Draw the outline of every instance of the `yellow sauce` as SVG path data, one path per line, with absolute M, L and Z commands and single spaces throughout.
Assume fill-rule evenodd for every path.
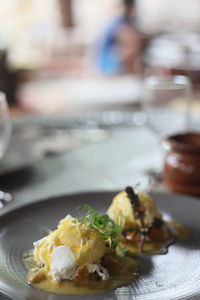
M 40 276 L 40 282 L 31 283 L 32 286 L 50 293 L 71 295 L 90 294 L 98 294 L 103 293 L 121 286 L 129 285 L 133 280 L 134 278 L 138 276 L 137 271 L 137 264 L 132 258 L 126 257 L 117 257 L 117 266 L 113 268 L 108 268 L 110 276 L 111 277 L 107 280 L 84 279 L 80 280 L 63 280 L 59 283 L 56 282 L 44 275 L 42 281 Z M 38 271 L 38 265 L 34 260 L 33 253 L 29 251 L 24 257 L 25 264 L 28 270 L 28 274 L 27 277 L 29 283 Z
M 174 228 L 177 232 L 177 234 L 173 234 L 166 239 L 162 240 L 163 241 L 157 240 L 147 240 L 144 242 L 143 249 L 142 253 L 140 253 L 140 242 L 141 241 L 121 243 L 126 249 L 130 251 L 130 253 L 135 255 L 148 254 L 166 254 L 170 245 L 174 243 L 176 239 L 186 239 L 188 236 L 188 232 L 186 228 L 182 225 L 174 221 L 170 221 L 172 222 L 169 222 Z

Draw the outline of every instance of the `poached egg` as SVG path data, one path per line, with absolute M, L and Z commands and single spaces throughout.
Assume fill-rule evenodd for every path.
M 129 198 L 126 192 L 127 191 L 122 191 L 114 197 L 112 203 L 108 209 L 107 213 L 112 220 L 113 220 L 115 224 L 119 224 L 120 221 L 122 225 L 122 230 L 125 230 L 134 227 L 136 228 L 141 226 L 140 221 L 139 219 L 135 217 L 134 209 L 130 199 Z M 145 227 L 149 227 L 155 217 L 162 219 L 162 214 L 158 211 L 154 201 L 149 195 L 143 192 L 142 192 L 138 194 L 140 201 L 142 208 L 143 206 L 144 212 L 144 217 L 143 219 Z
M 75 218 L 69 215 L 67 217 L 61 220 L 56 230 L 52 231 L 49 235 L 33 243 L 34 247 L 34 258 L 38 265 L 43 267 L 48 277 L 57 282 L 61 281 L 63 279 L 73 280 L 77 275 L 81 269 L 86 268 L 89 273 L 97 272 L 102 279 L 103 280 L 107 280 L 109 276 L 108 270 L 100 264 L 101 258 L 105 255 L 106 249 L 105 241 L 99 232 L 90 227 L 89 223 L 81 223 Z

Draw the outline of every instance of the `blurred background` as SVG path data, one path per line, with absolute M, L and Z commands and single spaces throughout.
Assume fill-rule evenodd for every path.
M 84 0 L 36 0 L 32 1 L 22 0 L 0 0 L 0 89 L 6 93 L 11 113 L 13 117 L 26 114 L 68 114 L 79 111 L 129 109 L 133 107 L 140 107 L 142 95 L 142 78 L 147 75 L 156 74 L 184 74 L 190 76 L 194 88 L 193 105 L 196 110 L 200 109 L 198 99 L 200 83 L 200 4 L 199 0 L 167 0 L 163 1 L 155 0 L 118 0 L 102 1 Z

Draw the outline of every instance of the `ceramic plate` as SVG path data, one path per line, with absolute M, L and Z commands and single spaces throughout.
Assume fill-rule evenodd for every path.
M 106 300 L 117 299 L 124 300 L 135 299 L 139 300 L 192 299 L 200 299 L 200 225 L 199 221 L 200 205 L 200 201 L 193 198 L 179 195 L 159 194 L 153 195 L 158 207 L 161 211 L 177 221 L 185 225 L 190 230 L 190 235 L 187 241 L 178 241 L 169 248 L 169 252 L 165 255 L 145 256 L 139 259 L 138 258 L 140 275 L 130 286 L 121 288 L 102 295 L 88 296 L 60 296 L 46 293 L 31 287 L 26 281 L 26 270 L 22 259 L 23 253 L 32 247 L 32 242 L 37 240 L 47 234 L 47 230 L 55 228 L 59 220 L 69 214 L 76 216 L 76 207 L 86 203 L 93 206 L 100 213 L 105 212 L 111 200 L 115 193 L 101 192 L 99 193 L 88 193 L 71 195 L 44 200 L 18 209 L 8 213 L 0 218 L 0 290 L 13 299 L 28 300 L 36 300 L 87 299 L 99 299 Z

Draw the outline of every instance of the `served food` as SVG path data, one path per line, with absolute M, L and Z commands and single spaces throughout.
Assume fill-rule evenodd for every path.
M 60 221 L 56 229 L 43 238 L 33 243 L 34 249 L 25 254 L 24 260 L 28 270 L 28 282 L 35 287 L 51 293 L 72 295 L 83 294 L 92 294 L 103 293 L 118 287 L 130 284 L 137 275 L 137 264 L 133 258 L 132 254 L 137 255 L 143 253 L 166 253 L 169 245 L 174 242 L 176 238 L 186 238 L 188 233 L 186 229 L 180 224 L 174 221 L 166 221 L 158 210 L 154 201 L 149 195 L 143 192 L 139 193 L 134 192 L 133 188 L 128 187 L 117 195 L 116 195 L 106 214 L 99 216 L 97 212 L 88 205 L 84 205 L 78 210 L 82 211 L 87 209 L 87 213 L 82 217 L 78 219 L 68 215 Z
M 146 253 L 166 253 L 169 245 L 173 243 L 176 238 L 186 238 L 188 233 L 186 229 L 180 224 L 174 221 L 164 221 L 162 214 L 158 210 L 153 199 L 147 194 L 143 192 L 136 194 L 132 187 L 127 187 L 125 190 L 121 192 L 114 198 L 112 203 L 107 212 L 107 213 L 111 220 L 116 224 L 121 220 L 120 245 L 124 247 L 133 254 Z
M 78 219 L 68 215 L 60 222 L 57 228 L 48 235 L 34 243 L 34 249 L 24 256 L 25 263 L 28 269 L 28 282 L 38 288 L 52 293 L 73 295 L 74 294 L 87 294 L 102 293 L 120 286 L 129 284 L 137 275 L 137 264 L 131 257 L 120 256 L 116 254 L 115 250 L 119 243 L 119 234 L 121 230 L 121 225 L 116 223 L 115 227 L 107 215 L 100 216 L 89 205 L 84 205 L 81 210 L 87 209 L 88 211 L 85 217 Z

